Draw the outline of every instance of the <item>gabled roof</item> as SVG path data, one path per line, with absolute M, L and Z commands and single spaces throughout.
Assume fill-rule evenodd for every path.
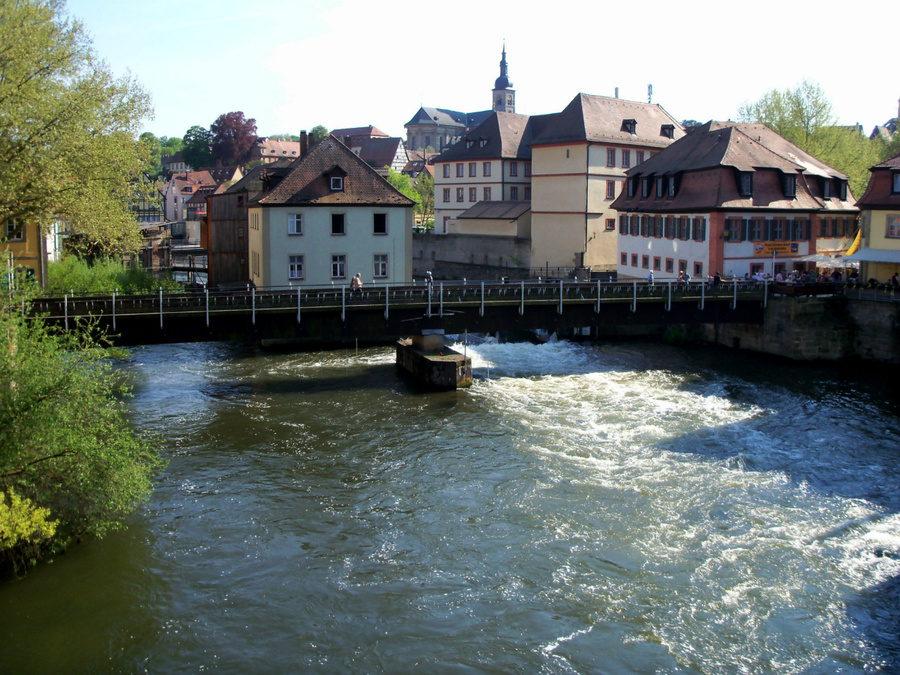
M 421 107 L 413 117 L 405 126 L 420 124 L 430 124 L 448 126 L 466 126 L 467 117 L 466 113 L 445 109 L 426 107 Z
M 535 132 L 542 131 L 555 115 L 532 116 L 494 111 L 485 121 L 470 131 L 458 142 L 444 151 L 435 161 L 471 160 L 480 159 L 530 159 L 532 154 L 530 146 Z
M 391 167 L 398 153 L 403 146 L 403 141 L 399 138 L 378 138 L 368 138 L 363 140 L 359 145 L 359 152 L 358 156 L 369 165 L 375 168 Z
M 891 169 L 900 170 L 900 154 L 895 156 L 875 165 L 872 169 Z
M 230 194 L 240 192 L 246 192 L 251 198 L 254 197 L 264 190 L 264 185 L 273 177 L 280 179 L 287 175 L 292 165 L 298 160 L 280 159 L 273 162 L 255 167 L 225 191 Z
M 501 220 L 511 221 L 519 218 L 523 215 L 531 210 L 531 203 L 528 201 L 482 201 L 475 204 L 457 217 L 459 219 L 478 219 Z
M 213 180 L 218 184 L 226 183 L 239 177 L 240 171 L 239 166 L 232 166 L 228 167 L 217 167 L 204 169 L 209 173 Z
M 346 137 L 350 137 L 354 139 L 373 138 L 388 138 L 390 135 L 378 129 L 371 125 L 364 127 L 357 127 L 336 129 L 329 132 L 336 137 L 342 139 Z
M 284 179 L 266 195 L 257 198 L 256 203 L 265 206 L 298 205 L 382 205 L 411 207 L 416 203 L 397 190 L 335 137 L 330 135 L 319 143 L 304 157 L 293 163 Z M 343 190 L 331 190 L 329 177 L 344 174 Z
M 579 93 L 540 135 L 536 136 L 533 145 L 585 142 L 603 142 L 633 145 L 665 147 L 685 135 L 682 125 L 659 105 Z M 664 127 L 671 127 L 672 138 L 666 136 Z M 629 121 L 633 121 L 634 134 L 630 130 Z
M 248 152 L 248 156 L 257 156 L 263 158 L 283 158 L 294 159 L 299 157 L 301 143 L 294 141 L 288 141 L 276 140 L 265 137 L 259 137 L 254 143 Z

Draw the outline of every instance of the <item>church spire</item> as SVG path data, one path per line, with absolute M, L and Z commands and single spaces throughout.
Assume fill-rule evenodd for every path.
M 505 44 L 504 40 L 500 65 L 500 76 L 495 81 L 492 97 L 492 110 L 502 112 L 515 113 L 515 91 L 512 89 L 513 85 L 508 76 L 508 68 L 506 59 Z

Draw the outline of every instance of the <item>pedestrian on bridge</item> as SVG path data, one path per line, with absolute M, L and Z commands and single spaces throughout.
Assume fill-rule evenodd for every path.
M 351 294 L 356 293 L 361 293 L 361 291 L 363 284 L 361 280 L 361 274 L 357 273 L 351 280 Z

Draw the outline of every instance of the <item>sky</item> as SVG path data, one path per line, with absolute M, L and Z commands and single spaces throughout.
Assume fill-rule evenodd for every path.
M 866 132 L 899 114 L 900 80 L 896 66 L 896 0 L 861 0 L 851 3 L 786 0 L 662 2 L 658 1 L 570 0 L 559 5 L 483 0 L 476 5 L 385 0 L 270 0 L 253 4 L 242 0 L 67 0 L 67 12 L 81 21 L 93 39 L 94 49 L 116 75 L 131 74 L 151 96 L 156 114 L 142 126 L 158 136 L 181 136 L 194 124 L 208 128 L 220 114 L 237 111 L 255 119 L 259 136 L 305 131 L 321 124 L 329 129 L 372 125 L 393 136 L 406 137 L 404 126 L 422 106 L 473 112 L 488 109 L 504 43 L 519 114 L 542 114 L 561 111 L 579 92 L 621 98 L 647 102 L 650 83 L 653 100 L 678 120 L 737 120 L 740 105 L 754 101 L 772 89 L 789 89 L 808 79 L 818 84 L 832 103 L 838 124 L 862 124 Z

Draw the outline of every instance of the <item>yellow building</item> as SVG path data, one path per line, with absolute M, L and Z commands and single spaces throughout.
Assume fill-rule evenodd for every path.
M 861 263 L 860 278 L 864 280 L 874 279 L 882 283 L 890 281 L 894 275 L 900 274 L 900 154 L 871 168 L 872 174 L 865 193 L 856 205 L 861 209 L 861 227 L 860 246 L 857 252 L 844 259 L 850 261 L 857 261 Z
M 580 94 L 531 141 L 532 166 L 532 264 L 553 267 L 590 267 L 595 270 L 615 270 L 617 261 L 617 214 L 611 204 L 622 191 L 626 171 L 685 135 L 682 126 L 659 105 L 636 102 L 615 98 Z
M 3 253 L 3 286 L 7 287 L 12 277 L 19 279 L 35 280 L 44 288 L 46 284 L 46 268 L 47 250 L 45 240 L 41 233 L 37 223 L 15 219 L 6 221 L 0 248 Z

